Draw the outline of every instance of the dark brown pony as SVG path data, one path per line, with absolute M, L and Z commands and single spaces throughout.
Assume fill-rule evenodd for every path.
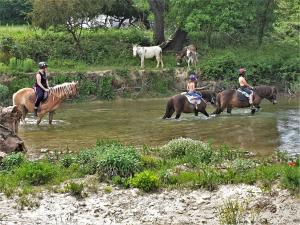
M 239 100 L 236 90 L 224 90 L 217 95 L 216 103 L 217 109 L 211 114 L 220 114 L 226 107 L 227 109 L 227 113 L 231 113 L 232 108 L 237 107 L 237 108 L 241 108 L 250 107 L 249 101 L 248 100 L 242 101 Z M 255 87 L 254 88 L 254 95 L 253 104 L 256 108 L 260 108 L 260 106 L 259 105 L 264 98 L 268 100 L 274 104 L 276 104 L 276 100 L 277 90 L 274 86 L 257 86 Z M 252 108 L 251 113 L 254 114 L 256 110 Z
M 216 93 L 212 91 L 201 91 L 202 98 L 203 98 L 201 102 L 196 109 L 194 105 L 190 103 L 185 95 L 181 95 L 181 94 L 173 96 L 167 103 L 165 115 L 164 114 L 163 119 L 170 118 L 171 118 L 174 112 L 176 112 L 176 116 L 175 119 L 178 119 L 181 115 L 181 113 L 194 113 L 197 117 L 199 112 L 200 112 L 206 116 L 209 117 L 208 113 L 206 111 L 207 102 L 209 102 L 214 105 L 216 100 Z

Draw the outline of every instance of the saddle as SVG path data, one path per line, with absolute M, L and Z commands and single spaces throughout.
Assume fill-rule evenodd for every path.
M 190 103 L 194 105 L 197 105 L 201 103 L 201 96 L 197 95 L 199 94 L 191 95 L 186 92 L 184 92 L 180 94 L 185 95 L 186 99 L 187 98 L 189 102 Z
M 29 98 L 28 96 L 30 102 L 33 104 L 35 103 L 37 98 L 35 90 L 34 89 L 34 93 L 30 95 L 29 94 Z M 46 91 L 44 94 L 44 97 L 42 101 L 41 102 L 42 105 L 44 103 L 47 102 L 48 98 L 48 94 Z
M 249 97 L 250 95 L 246 92 L 242 90 L 239 88 L 237 91 L 237 97 L 239 101 L 249 101 Z

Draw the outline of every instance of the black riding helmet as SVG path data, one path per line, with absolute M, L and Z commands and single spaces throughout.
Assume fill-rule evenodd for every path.
M 42 69 L 49 67 L 47 66 L 49 65 L 45 62 L 39 62 L 39 68 Z

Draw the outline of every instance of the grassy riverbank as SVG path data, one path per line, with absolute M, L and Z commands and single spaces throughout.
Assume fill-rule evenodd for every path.
M 93 190 L 93 185 L 98 182 L 104 182 L 125 188 L 136 187 L 146 192 L 153 192 L 165 188 L 204 188 L 210 190 L 217 189 L 220 184 L 256 184 L 260 186 L 266 191 L 270 191 L 274 184 L 279 184 L 281 188 L 287 189 L 299 196 L 300 178 L 299 157 L 295 163 L 288 163 L 289 159 L 285 154 L 278 153 L 266 158 L 259 158 L 250 156 L 244 152 L 224 146 L 216 147 L 203 142 L 180 138 L 169 142 L 164 146 L 157 148 L 152 148 L 145 146 L 141 149 L 123 145 L 117 141 L 107 140 L 101 140 L 97 142 L 96 146 L 90 149 L 84 149 L 77 153 L 67 153 L 61 154 L 57 152 L 44 155 L 43 159 L 32 161 L 27 159 L 21 153 L 9 155 L 0 163 L 0 191 L 9 197 L 15 195 L 24 196 L 37 193 L 42 188 L 47 188 L 55 192 L 69 192 L 80 199 L 85 196 L 84 190 Z M 93 183 L 75 183 L 72 179 L 81 178 L 89 175 L 96 175 L 97 179 Z
M 10 98 L 13 92 L 21 88 L 33 86 L 34 78 L 29 75 L 37 70 L 37 61 L 47 61 L 49 65 L 49 72 L 56 75 L 50 79 L 51 84 L 55 84 L 65 82 L 75 78 L 80 81 L 80 95 L 85 96 L 97 96 L 103 99 L 112 99 L 119 90 L 112 88 L 111 80 L 98 81 L 88 74 L 99 71 L 110 70 L 125 82 L 125 86 L 132 81 L 130 74 L 140 69 L 140 59 L 132 57 L 132 44 L 138 43 L 144 46 L 153 45 L 152 32 L 133 28 L 127 29 L 112 29 L 84 30 L 82 34 L 81 51 L 77 49 L 70 35 L 65 33 L 51 30 L 42 30 L 26 26 L 18 27 L 11 27 L 1 26 L 0 31 L 0 103 Z M 273 41 L 254 48 L 253 42 L 241 45 L 228 45 L 222 48 L 214 48 L 205 46 L 196 38 L 190 37 L 189 42 L 199 46 L 199 62 L 196 68 L 190 68 L 197 72 L 201 80 L 209 80 L 220 81 L 225 88 L 237 86 L 237 70 L 241 67 L 247 67 L 247 80 L 253 85 L 277 85 L 282 91 L 296 91 L 300 89 L 300 82 L 299 78 L 300 68 L 298 49 L 298 43 L 294 42 Z M 165 71 L 155 69 L 156 60 L 145 60 L 146 72 L 151 73 L 154 81 L 149 86 L 149 80 L 143 83 L 153 93 L 164 94 L 173 90 L 164 77 L 173 75 L 176 67 L 175 52 L 163 52 L 163 58 L 165 66 Z M 131 90 L 126 90 L 124 96 L 133 97 L 129 94 L 142 87 L 140 83 Z

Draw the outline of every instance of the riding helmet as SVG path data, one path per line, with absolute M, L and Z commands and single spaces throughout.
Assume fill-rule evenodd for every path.
M 195 75 L 193 74 L 192 73 L 189 77 L 190 80 L 192 80 L 196 81 L 197 79 Z
M 246 72 L 246 69 L 244 68 L 240 68 L 239 70 L 239 74 L 242 74 Z
M 45 62 L 39 62 L 39 68 L 42 69 L 49 67 L 47 66 L 49 65 Z

